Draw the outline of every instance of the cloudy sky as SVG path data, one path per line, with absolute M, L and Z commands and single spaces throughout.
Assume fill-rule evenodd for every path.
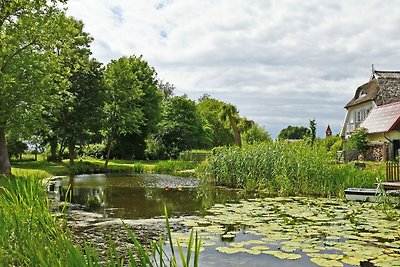
M 92 46 L 93 56 L 105 64 L 122 56 L 141 55 L 156 69 L 159 78 L 176 86 L 175 95 L 185 94 L 195 100 L 206 93 L 217 99 L 237 105 L 240 114 L 264 126 L 273 137 L 290 124 L 308 127 L 309 119 L 316 118 L 318 135 L 323 137 L 327 124 L 331 125 L 334 134 L 339 132 L 345 114 L 344 105 L 352 98 L 356 88 L 367 81 L 371 74 L 371 63 L 379 70 L 400 70 L 400 2 L 393 0 L 311 0 L 305 1 L 293 0 L 121 0 L 68 0 L 68 14 L 85 22 L 85 30 L 95 38 Z

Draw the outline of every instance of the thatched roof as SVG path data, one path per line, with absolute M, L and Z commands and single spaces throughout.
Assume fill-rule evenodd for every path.
M 377 106 L 384 105 L 400 101 L 400 71 L 380 71 L 374 70 L 372 74 L 371 79 L 368 83 L 364 84 L 357 89 L 355 94 L 353 98 L 345 107 L 346 108 L 365 102 L 372 100 L 376 103 Z

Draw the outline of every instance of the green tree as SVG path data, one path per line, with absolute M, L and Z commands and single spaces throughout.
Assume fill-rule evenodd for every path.
M 305 137 L 309 136 L 309 129 L 302 126 L 292 126 L 290 125 L 286 128 L 281 130 L 278 136 L 278 139 L 302 139 Z
M 145 159 L 146 140 L 151 134 L 155 134 L 157 131 L 157 126 L 161 118 L 161 103 L 164 95 L 165 98 L 165 90 L 160 90 L 160 85 L 156 84 L 155 80 L 151 81 L 149 79 L 151 76 L 150 69 L 143 68 L 145 69 L 138 72 L 138 78 L 144 86 L 141 89 L 143 94 L 138 103 L 141 107 L 145 123 L 140 126 L 140 130 L 137 132 L 124 134 L 117 137 L 113 155 L 119 158 L 130 159 L 134 158 L 137 159 Z M 162 88 L 166 86 L 171 89 L 174 86 L 166 82 Z M 168 90 L 168 95 L 167 99 L 172 96 L 172 91 Z
M 368 148 L 369 147 L 368 142 L 366 138 L 368 132 L 366 128 L 365 128 L 360 127 L 356 129 L 351 133 L 350 142 L 350 147 L 356 149 L 360 154 L 364 155 L 364 154 Z
M 70 37 L 64 32 L 68 25 L 60 5 L 65 2 L 55 0 L 49 1 L 39 0 L 35 1 L 27 0 L 0 1 L 0 111 L 0 173 L 12 173 L 6 143 L 6 132 L 13 128 L 22 131 L 29 131 L 36 124 L 40 123 L 38 119 L 42 111 L 44 102 L 51 101 L 50 95 L 57 79 L 58 62 L 54 52 L 56 42 L 62 42 Z
M 70 165 L 74 165 L 75 151 L 76 144 L 85 144 L 94 133 L 101 129 L 101 121 L 105 97 L 104 90 L 105 89 L 103 81 L 103 69 L 100 63 L 93 59 L 91 60 L 87 59 L 87 62 L 86 62 L 80 66 L 83 68 L 73 74 L 70 79 L 71 83 L 71 87 L 68 91 L 73 95 L 69 105 L 63 106 L 62 111 L 62 118 L 59 122 L 62 140 L 68 145 Z
M 229 121 L 231 128 L 233 132 L 236 145 L 240 147 L 242 146 L 241 135 L 241 133 L 239 129 L 238 124 L 240 121 L 240 117 L 239 117 L 237 108 L 234 105 L 230 104 L 225 104 L 222 108 L 222 109 L 219 115 L 221 119 Z
M 204 95 L 200 100 L 199 104 L 197 106 L 198 111 L 201 115 L 207 122 L 207 123 L 211 129 L 211 133 L 212 143 L 213 147 L 231 145 L 235 143 L 234 137 L 231 131 L 231 128 L 229 124 L 225 123 L 225 120 L 221 118 L 220 114 L 221 114 L 226 103 L 209 97 L 208 95 Z
M 309 130 L 311 141 L 311 145 L 313 145 L 315 141 L 316 137 L 316 120 L 314 119 L 310 120 L 309 121 Z
M 244 143 L 247 144 L 253 144 L 263 142 L 267 142 L 272 141 L 272 139 L 269 134 L 265 129 L 265 128 L 258 125 L 259 124 L 254 123 L 249 129 L 244 132 L 242 138 Z
M 104 100 L 104 92 L 103 69 L 100 63 L 94 59 L 90 59 L 90 44 L 92 40 L 88 33 L 83 31 L 83 23 L 72 18 L 68 18 L 71 25 L 68 29 L 69 35 L 73 37 L 69 42 L 65 42 L 57 45 L 56 53 L 62 65 L 63 74 L 68 83 L 67 88 L 63 93 L 56 96 L 62 101 L 58 102 L 49 103 L 44 115 L 46 119 L 49 130 L 45 133 L 52 147 L 51 150 L 54 154 L 59 142 L 60 146 L 59 155 L 63 155 L 63 150 L 68 146 L 70 165 L 74 165 L 75 151 L 76 144 L 84 144 L 92 134 L 100 129 L 101 125 L 99 122 L 101 120 Z M 61 156 L 52 155 L 51 159 L 61 159 Z
M 20 138 L 13 136 L 8 136 L 7 141 L 7 146 L 10 157 L 19 157 L 19 159 L 22 159 L 22 154 L 28 149 L 28 145 L 21 140 Z
M 149 93 L 157 91 L 157 82 L 155 70 L 149 66 L 147 62 L 140 57 L 131 56 L 125 57 L 115 60 L 108 64 L 105 73 L 105 77 L 107 92 L 106 102 L 104 110 L 105 114 L 104 132 L 107 140 L 107 149 L 105 166 L 107 170 L 111 150 L 115 140 L 118 136 L 130 134 L 134 133 L 138 134 L 142 133 L 143 127 L 147 125 L 147 127 L 155 127 L 149 117 L 149 113 L 156 118 L 158 110 L 157 104 L 158 95 Z
M 204 124 L 205 122 L 197 110 L 195 102 L 189 99 L 185 96 L 175 96 L 165 103 L 162 119 L 159 125 L 159 132 L 156 138 L 158 139 L 161 144 L 165 147 L 165 156 L 172 158 L 176 158 L 180 152 L 185 150 L 209 148 L 211 147 L 211 140 L 210 133 Z

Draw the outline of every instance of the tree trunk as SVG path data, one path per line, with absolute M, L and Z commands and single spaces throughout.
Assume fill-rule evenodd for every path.
M 112 145 L 112 139 L 113 138 L 109 137 L 107 143 L 106 150 L 106 154 L 105 169 L 106 173 L 108 170 L 108 166 L 110 154 L 111 149 Z
M 36 143 L 35 147 L 34 156 L 34 160 L 37 161 L 38 148 L 38 144 Z
M 6 133 L 5 128 L 0 126 L 0 174 L 11 174 L 11 166 L 7 148 L 6 137 Z
M 70 140 L 69 143 L 69 162 L 70 166 L 74 166 L 75 149 L 75 142 L 72 140 Z
M 241 137 L 240 132 L 238 128 L 234 117 L 230 114 L 229 113 L 229 118 L 231 126 L 233 131 L 236 144 L 240 147 L 242 146 L 241 139 Z
M 50 161 L 56 161 L 57 159 L 57 149 L 58 143 L 57 145 L 57 140 L 54 136 L 54 138 L 50 139 L 50 155 L 48 159 Z

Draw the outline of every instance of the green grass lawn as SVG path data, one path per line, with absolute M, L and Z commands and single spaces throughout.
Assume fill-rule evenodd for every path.
M 71 167 L 70 168 L 68 159 L 61 162 L 50 162 L 42 160 L 34 161 L 29 160 L 15 161 L 11 161 L 12 169 L 12 174 L 18 176 L 33 176 L 41 179 L 53 176 L 61 176 L 73 174 L 93 173 L 104 172 L 104 168 L 105 160 L 90 158 L 83 158 L 75 160 L 75 166 Z M 132 160 L 110 160 L 108 167 L 110 173 L 150 173 L 154 172 L 167 173 L 172 173 L 183 170 L 192 169 L 196 167 L 196 164 L 186 161 L 154 161 Z

